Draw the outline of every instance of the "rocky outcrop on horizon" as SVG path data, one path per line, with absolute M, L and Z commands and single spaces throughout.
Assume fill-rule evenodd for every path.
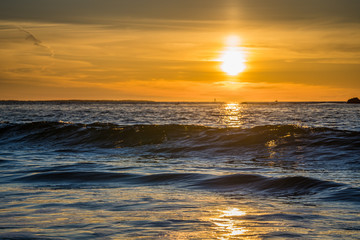
M 360 99 L 356 97 L 354 98 L 352 98 L 347 101 L 347 103 L 360 103 Z

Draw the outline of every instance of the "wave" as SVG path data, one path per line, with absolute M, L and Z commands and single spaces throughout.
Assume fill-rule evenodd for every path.
M 326 181 L 300 176 L 294 176 L 278 178 L 271 178 L 260 175 L 248 174 L 235 174 L 233 175 L 221 176 L 216 178 L 205 180 L 198 185 L 202 186 L 209 187 L 223 191 L 236 190 L 242 189 L 243 187 L 247 187 L 251 189 L 255 189 L 261 191 L 266 191 L 282 193 L 282 192 L 286 192 L 292 195 L 300 194 L 307 194 L 312 192 L 316 192 L 330 188 L 342 186 L 343 185 L 333 182 Z
M 99 172 L 95 172 L 89 171 L 90 172 L 80 171 L 68 171 L 70 172 L 54 171 L 56 172 L 42 173 L 32 174 L 28 176 L 18 178 L 17 180 L 22 181 L 37 182 L 41 181 L 48 182 L 78 182 L 83 183 L 109 181 L 123 180 L 133 178 L 135 177 L 135 175 L 126 173 Z
M 292 196 L 311 195 L 325 193 L 322 198 L 332 201 L 345 201 L 360 202 L 360 189 L 336 182 L 321 180 L 313 178 L 300 176 L 271 177 L 255 174 L 236 174 L 217 176 L 208 174 L 190 173 L 164 173 L 147 175 L 119 172 L 80 171 L 53 171 L 36 172 L 14 179 L 18 182 L 38 182 L 47 184 L 51 184 L 55 183 L 57 188 L 61 184 L 76 187 L 74 183 L 80 186 L 83 184 L 109 184 L 154 185 L 180 185 L 186 188 L 202 189 L 211 191 L 233 193 L 248 193 L 265 195 L 286 196 Z
M 323 146 L 332 147 L 339 147 L 343 149 L 357 149 L 360 144 L 360 132 L 339 130 L 328 128 L 314 128 L 302 127 L 295 125 L 273 125 L 257 126 L 249 129 L 235 128 L 215 128 L 193 125 L 141 125 L 123 126 L 114 124 L 104 123 L 83 124 L 59 122 L 34 122 L 30 123 L 19 124 L 3 123 L 0 124 L 0 144 L 18 144 L 18 143 L 41 146 L 42 145 L 47 146 L 51 145 L 61 146 L 73 150 L 73 146 L 82 147 L 115 148 L 132 147 L 157 145 L 151 150 L 155 152 L 164 152 L 175 153 L 183 151 L 194 151 L 211 150 L 219 152 L 225 152 L 229 149 L 233 149 L 241 147 L 264 146 L 270 148 L 293 146 L 319 147 Z

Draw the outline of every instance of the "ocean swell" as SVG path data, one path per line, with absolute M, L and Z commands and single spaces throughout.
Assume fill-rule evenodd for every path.
M 346 131 L 327 128 L 312 128 L 302 127 L 295 125 L 271 125 L 259 126 L 247 129 L 237 128 L 214 128 L 202 126 L 190 125 L 143 125 L 123 126 L 106 123 L 83 124 L 56 122 L 34 122 L 32 123 L 17 124 L 5 123 L 0 124 L 0 144 L 30 144 L 43 145 L 88 147 L 107 148 L 113 148 L 134 147 L 148 145 L 156 145 L 153 151 L 161 152 L 200 151 L 210 149 L 215 150 L 219 152 L 241 147 L 262 146 L 270 148 L 289 146 L 299 146 L 316 147 L 327 146 L 349 149 L 356 149 L 360 144 L 360 132 Z
M 192 188 L 225 193 L 242 194 L 248 194 L 278 196 L 296 196 L 320 194 L 319 197 L 331 201 L 349 201 L 359 203 L 360 189 L 343 184 L 331 181 L 327 181 L 303 176 L 270 177 L 257 174 L 235 174 L 216 176 L 216 175 L 192 173 L 164 173 L 143 175 L 123 172 L 95 171 L 60 171 L 38 172 L 35 171 L 24 176 L 13 179 L 16 182 L 46 184 L 48 187 L 50 183 L 58 188 L 62 185 L 67 189 L 69 185 L 74 188 L 80 187 L 85 184 L 95 186 L 100 183 L 102 187 L 125 184 L 134 186 L 139 185 L 170 185 L 186 188 Z

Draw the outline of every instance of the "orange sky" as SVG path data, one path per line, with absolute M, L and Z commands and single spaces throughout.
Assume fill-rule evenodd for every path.
M 195 1 L 135 0 L 72 0 L 57 1 L 39 0 L 1 0 L 0 5 L 0 99 L 35 100 L 66 99 L 128 99 L 166 101 L 211 101 L 215 98 L 219 101 L 344 101 L 351 97 L 360 96 L 360 17 L 360 0 L 305 0 L 301 1 L 289 0 L 199 0 Z M 221 57 L 229 46 L 227 40 L 229 36 L 237 36 L 236 48 L 243 53 L 246 69 L 236 76 L 230 76 L 221 70 Z

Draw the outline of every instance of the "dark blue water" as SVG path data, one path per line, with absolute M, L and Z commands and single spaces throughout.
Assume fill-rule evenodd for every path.
M 336 103 L 280 103 L 274 104 L 166 103 L 66 102 L 0 102 L 0 184 L 0 239 L 360 239 L 360 105 Z

